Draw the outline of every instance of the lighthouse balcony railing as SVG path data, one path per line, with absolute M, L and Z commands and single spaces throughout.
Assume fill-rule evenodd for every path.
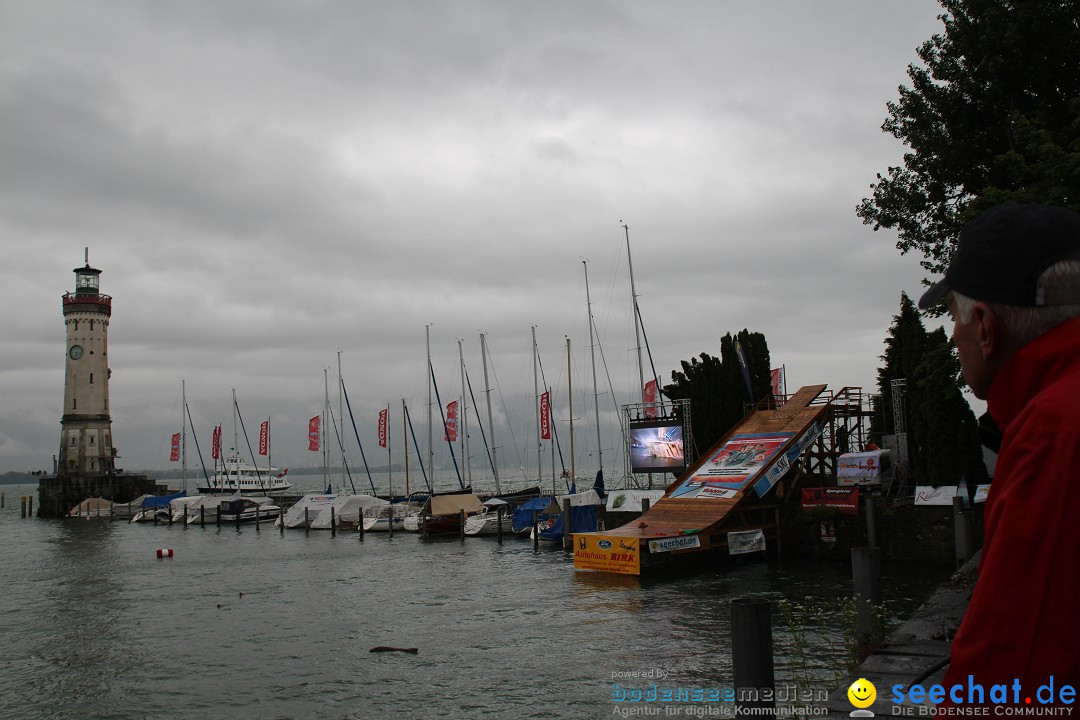
M 92 304 L 99 305 L 111 308 L 111 296 L 103 294 L 90 294 L 68 293 L 63 296 L 63 305 L 86 304 Z

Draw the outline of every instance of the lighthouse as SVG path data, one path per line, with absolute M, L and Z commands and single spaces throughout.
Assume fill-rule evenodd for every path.
M 64 517 L 72 507 L 89 497 L 99 497 L 122 503 L 130 502 L 140 495 L 164 490 L 144 475 L 122 473 L 115 465 L 118 456 L 113 441 L 109 397 L 110 370 L 109 366 L 108 333 L 112 312 L 112 297 L 100 292 L 100 270 L 89 266 L 88 249 L 84 253 L 84 267 L 74 268 L 75 290 L 62 295 L 62 308 L 65 327 L 65 372 L 60 444 L 54 476 L 42 478 L 39 484 L 39 517 Z
M 89 266 L 87 249 L 85 266 L 74 270 L 76 278 L 75 291 L 66 293 L 62 298 L 66 337 L 64 400 L 59 458 L 57 465 L 57 478 L 76 477 L 92 478 L 110 475 L 115 471 L 109 405 L 108 329 L 112 311 L 112 297 L 99 292 L 100 270 Z

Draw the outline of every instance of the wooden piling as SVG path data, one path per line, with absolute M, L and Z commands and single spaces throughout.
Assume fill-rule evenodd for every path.
M 4 509 L 6 506 L 6 493 L 2 491 L 0 491 L 0 509 Z
M 26 515 L 26 496 L 20 496 L 20 517 L 25 519 Z
M 563 499 L 563 536 L 562 543 L 564 551 L 572 548 L 571 517 L 571 502 L 569 498 Z
M 365 534 L 364 525 L 364 511 L 361 509 L 359 513 L 358 520 L 358 529 L 359 540 L 363 543 Z M 392 534 L 392 517 L 391 522 L 390 531 Z
M 336 511 L 335 507 L 331 504 L 331 531 L 332 537 L 336 537 Z
M 261 506 L 256 505 L 255 512 L 255 519 L 256 529 L 259 530 L 260 528 L 260 524 Z
M 501 545 L 503 541 L 503 529 L 502 524 L 504 512 L 504 506 L 499 506 L 497 510 L 497 535 L 498 543 Z
M 200 505 L 200 527 L 205 527 L 205 506 Z
M 31 496 L 27 496 L 28 504 L 28 516 L 33 517 L 33 510 L 34 498 L 31 494 Z
M 186 530 L 189 525 L 189 509 L 187 503 L 184 506 L 184 520 L 183 526 Z M 171 513 L 171 508 L 170 511 Z
M 305 534 L 309 534 L 310 527 L 309 512 L 309 507 L 305 506 L 304 511 L 304 518 Z
M 775 682 L 772 643 L 771 612 L 769 600 L 756 598 L 738 598 L 730 601 L 730 607 L 733 677 L 737 708 L 754 708 L 748 713 L 760 717 L 774 717 L 766 708 L 775 708 L 774 691 Z
M 462 542 L 465 538 L 465 534 L 466 514 L 464 509 L 459 509 L 459 537 Z

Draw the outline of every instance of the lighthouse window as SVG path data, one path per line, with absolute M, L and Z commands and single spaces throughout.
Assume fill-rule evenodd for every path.
M 95 321 L 91 320 L 89 322 L 89 327 L 90 331 L 93 331 L 94 322 Z
M 94 446 L 95 442 L 94 443 L 95 438 L 92 434 L 89 438 L 89 444 L 92 446 Z
M 72 435 L 71 440 L 71 446 L 73 447 L 77 446 L 77 437 L 74 435 Z
M 78 330 L 78 321 L 77 319 L 73 321 L 73 330 L 76 331 Z
M 89 384 L 93 384 L 93 373 L 90 373 L 89 376 Z

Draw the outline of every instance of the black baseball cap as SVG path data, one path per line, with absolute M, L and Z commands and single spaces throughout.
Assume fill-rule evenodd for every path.
M 951 289 L 972 299 L 986 302 L 1024 306 L 1080 304 L 1080 287 L 1046 290 L 1037 287 L 1039 277 L 1047 268 L 1062 260 L 1080 260 L 1080 214 L 1065 208 L 1034 204 L 1009 202 L 989 209 L 966 224 L 959 234 L 957 247 L 943 279 L 934 284 L 920 299 L 919 308 L 926 309 L 938 303 Z

